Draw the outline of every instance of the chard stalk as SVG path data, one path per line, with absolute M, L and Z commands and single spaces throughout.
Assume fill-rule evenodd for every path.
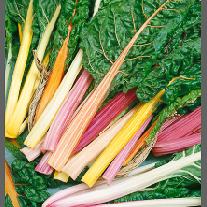
M 6 109 L 5 116 L 5 123 L 6 137 L 13 138 L 15 137 L 11 136 L 11 137 L 6 133 L 10 131 L 9 128 L 8 124 L 10 124 L 12 115 L 13 115 L 16 106 L 18 101 L 21 85 L 26 66 L 26 63 L 33 34 L 32 28 L 33 14 L 33 0 L 30 0 L 29 6 L 27 12 L 23 35 L 22 43 L 21 43 L 14 69 L 12 77 L 12 80 L 9 92 Z M 18 130 L 17 134 L 20 131 Z
M 134 136 L 123 149 L 116 157 L 112 162 L 108 168 L 105 172 L 102 177 L 107 180 L 108 183 L 110 184 L 117 174 L 121 168 L 125 160 L 132 149 L 141 135 L 144 131 L 148 125 L 152 118 L 153 117 L 148 118 L 147 120 Z
M 36 87 L 34 87 L 39 85 L 40 77 L 40 73 L 36 65 L 34 59 L 26 78 L 26 81 L 21 93 L 19 100 L 17 102 L 18 96 L 15 98 L 17 103 L 15 107 L 15 109 L 13 106 L 13 111 L 9 106 L 8 110 L 12 110 L 7 114 L 11 116 L 6 116 L 10 119 L 6 119 L 6 127 L 7 137 L 13 138 L 17 138 L 19 130 L 21 125 L 26 117 L 26 113 L 32 97 L 36 89 Z M 42 35 L 40 42 L 37 49 L 37 55 L 40 61 L 42 61 L 47 46 L 51 35 L 54 29 L 54 26 L 57 19 L 59 15 L 61 7 L 62 6 L 58 5 L 51 20 L 48 24 L 43 34 Z M 24 34 L 23 36 L 22 45 L 24 41 Z M 19 87 L 17 86 L 15 85 L 15 87 Z
M 43 148 L 46 150 L 50 151 L 54 151 L 60 139 L 67 127 L 72 118 L 75 111 L 81 102 L 86 91 L 90 85 L 92 78 L 90 74 L 86 71 L 84 70 L 72 89 L 70 90 L 64 103 L 61 107 L 56 116 L 47 134 L 43 144 Z
M 160 181 L 173 176 L 176 172 L 192 164 L 197 161 L 201 160 L 201 152 L 197 152 L 188 156 L 180 158 L 179 160 L 173 160 L 164 165 L 151 170 L 145 173 L 140 174 L 135 176 L 118 179 L 111 183 L 111 185 L 103 184 L 81 193 L 73 194 L 62 199 L 56 201 L 47 206 L 54 207 L 63 207 L 68 206 L 85 205 L 87 206 L 109 202 L 110 201 L 124 196 L 134 192 L 142 190 Z
M 161 130 L 158 134 L 156 143 L 152 150 L 154 156 L 161 156 L 181 151 L 185 149 L 201 143 L 201 107 L 196 108 L 194 111 L 187 115 L 182 116 L 178 118 L 166 121 Z
M 36 171 L 42 174 L 47 175 L 51 175 L 53 173 L 53 169 L 52 169 L 50 165 L 49 167 L 48 161 L 51 156 L 52 153 L 50 152 L 46 152 L 38 164 L 35 168 L 35 172 Z
M 26 138 L 26 139 L 24 144 L 29 147 L 33 148 L 40 143 L 40 142 L 46 133 L 55 117 L 55 116 L 66 97 L 74 82 L 82 67 L 82 50 L 79 50 L 79 51 L 69 68 L 67 73 L 56 91 L 53 98 L 46 107 L 38 120 Z
M 126 93 L 122 92 L 118 94 L 112 99 L 99 111 L 91 122 L 87 129 L 84 133 L 79 144 L 77 146 L 74 151 L 74 153 L 77 153 L 89 144 L 94 140 L 95 140 L 99 133 L 103 131 L 112 121 L 131 104 L 136 98 L 136 94 L 134 90 L 131 90 Z
M 110 127 L 103 132 L 90 144 L 84 148 L 77 154 L 70 159 L 67 163 L 62 170 L 64 172 L 74 180 L 80 175 L 84 168 L 98 156 L 107 146 L 113 138 L 129 119 L 132 116 L 135 111 L 133 108 L 131 111 L 127 113 L 124 117 L 121 118 Z

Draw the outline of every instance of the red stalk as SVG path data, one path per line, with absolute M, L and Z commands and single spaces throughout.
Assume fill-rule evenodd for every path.
M 54 169 L 48 164 L 48 160 L 49 160 L 52 154 L 51 152 L 46 152 L 36 167 L 35 170 L 36 171 L 42 174 L 46 175 L 50 175 L 52 174 Z
M 92 142 L 97 137 L 99 133 L 105 129 L 111 122 L 111 121 L 115 118 L 122 112 L 136 99 L 136 95 L 134 90 L 131 90 L 126 93 L 120 92 L 122 93 L 117 94 L 110 102 L 99 111 L 95 117 L 91 122 L 85 133 L 83 135 L 80 142 L 76 148 L 75 147 L 74 153 L 76 153 L 80 151 L 86 146 Z
M 158 135 L 157 141 L 155 145 L 152 150 L 154 156 L 161 156 L 181 151 L 194 145 L 201 143 L 201 106 L 194 110 L 194 111 L 187 115 L 182 116 L 178 118 L 170 120 L 169 120 L 162 126 L 167 126 L 161 130 Z

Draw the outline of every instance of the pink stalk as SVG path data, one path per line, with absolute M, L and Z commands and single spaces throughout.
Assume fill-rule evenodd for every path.
M 133 148 L 139 138 L 145 130 L 148 125 L 150 122 L 152 118 L 151 116 L 143 125 L 130 141 L 128 143 L 124 148 L 117 156 L 113 161 L 105 172 L 102 177 L 110 184 L 117 174 L 121 168 L 124 162 L 128 156 L 130 152 Z
M 201 107 L 196 108 L 194 111 L 187 115 L 185 115 L 181 117 L 168 127 L 164 130 L 159 133 L 158 138 L 158 142 L 162 140 L 171 140 L 175 137 L 181 137 L 190 133 L 196 128 L 199 128 L 197 127 L 201 126 Z
M 35 170 L 36 171 L 42 174 L 46 175 L 50 175 L 52 174 L 54 169 L 48 164 L 48 160 L 49 160 L 52 154 L 52 152 L 46 152 L 36 167 Z
M 182 151 L 185 149 L 201 143 L 201 133 L 196 133 L 189 135 L 169 141 L 170 142 L 164 142 L 156 144 L 152 151 L 154 156 L 158 157 L 159 156 L 163 156 L 168 154 L 172 154 L 173 153 Z
M 50 207 L 53 203 L 72 195 L 78 193 L 87 191 L 89 188 L 86 184 L 82 183 L 83 184 L 79 184 L 68 188 L 63 190 L 61 190 L 56 193 L 47 199 L 42 205 L 42 207 Z M 96 186 L 100 185 L 104 183 L 103 181 L 98 181 L 96 185 Z
M 117 94 L 109 103 L 100 110 L 90 124 L 85 133 L 84 133 L 80 142 L 77 146 L 74 151 L 74 153 L 76 153 L 80 151 L 86 146 L 92 142 L 97 136 L 97 135 L 107 127 L 114 118 L 115 118 L 122 112 L 136 99 L 136 95 L 134 90 L 131 90 L 126 93 L 120 92 L 122 93 Z
M 60 139 L 67 127 L 72 118 L 75 111 L 81 102 L 86 91 L 90 85 L 92 78 L 90 74 L 85 70 L 84 70 L 79 78 L 73 87 L 69 92 L 67 98 L 62 106 L 58 112 L 47 134 L 43 144 L 43 149 L 44 149 L 48 151 L 54 151 Z
M 158 136 L 157 141 L 152 151 L 155 157 L 156 156 L 161 156 L 181 151 L 189 147 L 192 147 L 193 145 L 201 143 L 201 131 L 200 133 L 201 127 L 201 107 L 199 107 L 189 114 L 184 116 L 182 116 L 175 120 L 175 119 L 167 121 L 168 123 L 171 122 L 171 124 L 166 127 L 159 132 Z
M 29 162 L 33 161 L 38 157 L 39 157 L 41 153 L 40 146 L 42 144 L 37 145 L 35 148 L 33 148 L 25 147 L 19 150 L 26 156 L 26 158 Z

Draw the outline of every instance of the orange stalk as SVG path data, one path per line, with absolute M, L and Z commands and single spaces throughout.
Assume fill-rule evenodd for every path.
M 112 81 L 119 71 L 129 51 L 137 40 L 140 34 L 148 25 L 152 19 L 154 17 L 162 10 L 165 4 L 163 4 L 160 8 L 155 11 L 151 17 L 147 19 L 147 20 L 140 28 L 133 37 L 128 44 L 123 50 L 118 58 L 112 65 L 109 71 L 105 76 L 97 87 L 85 103 L 77 114 L 75 118 L 72 120 L 63 136 L 58 144 L 56 149 L 49 161 L 49 163 L 52 167 L 58 171 L 61 171 L 63 167 L 67 162 L 73 151 L 79 142 L 85 130 L 86 130 L 92 119 L 95 115 L 98 109 L 103 102 L 106 96 L 110 89 L 111 83 Z
M 124 166 L 126 166 L 134 157 L 141 148 L 146 144 L 146 140 L 151 132 L 155 125 L 156 121 L 155 121 L 147 131 L 141 136 L 132 150 L 125 161 L 123 165 Z
M 59 51 L 54 64 L 53 69 L 50 75 L 43 93 L 37 108 L 36 113 L 34 120 L 34 124 L 37 121 L 47 105 L 51 100 L 56 90 L 60 84 L 64 75 L 65 64 L 68 54 L 68 45 L 70 34 L 72 30 L 72 23 L 70 23 L 68 27 L 68 34 L 62 45 L 61 49 Z M 76 8 L 75 8 L 72 15 L 74 18 L 74 16 L 76 12 Z M 78 1 L 76 0 L 76 4 Z
M 18 195 L 16 191 L 14 183 L 12 179 L 12 175 L 11 174 L 10 169 L 6 161 L 5 162 L 5 196 L 7 193 L 10 198 L 14 207 L 20 207 L 20 205 L 18 199 Z
M 65 61 L 66 61 L 68 53 L 68 37 L 67 37 L 64 42 L 63 45 L 58 53 L 57 57 L 55 61 L 53 69 L 50 75 L 46 86 L 44 90 L 38 106 L 36 111 L 36 115 L 34 121 L 34 123 L 38 120 L 43 111 L 52 98 L 56 90 L 60 84 L 64 74 Z

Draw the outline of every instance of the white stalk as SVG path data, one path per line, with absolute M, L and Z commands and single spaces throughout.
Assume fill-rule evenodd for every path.
M 156 162 L 152 163 L 151 163 L 137 168 L 130 172 L 127 176 L 132 176 L 144 173 L 153 169 L 156 163 Z
M 167 177 L 172 175 L 181 169 L 190 165 L 197 161 L 201 160 L 201 152 L 196 153 L 175 161 L 174 160 L 164 165 L 145 173 L 130 177 L 127 177 L 123 179 L 114 181 L 111 185 L 107 186 L 106 184 L 101 186 L 95 187 L 84 193 L 75 194 L 69 197 L 56 202 L 54 204 L 55 207 L 60 207 L 80 205 L 84 204 L 85 205 L 91 205 L 103 203 L 119 198 L 134 192 L 142 190 L 164 179 Z

